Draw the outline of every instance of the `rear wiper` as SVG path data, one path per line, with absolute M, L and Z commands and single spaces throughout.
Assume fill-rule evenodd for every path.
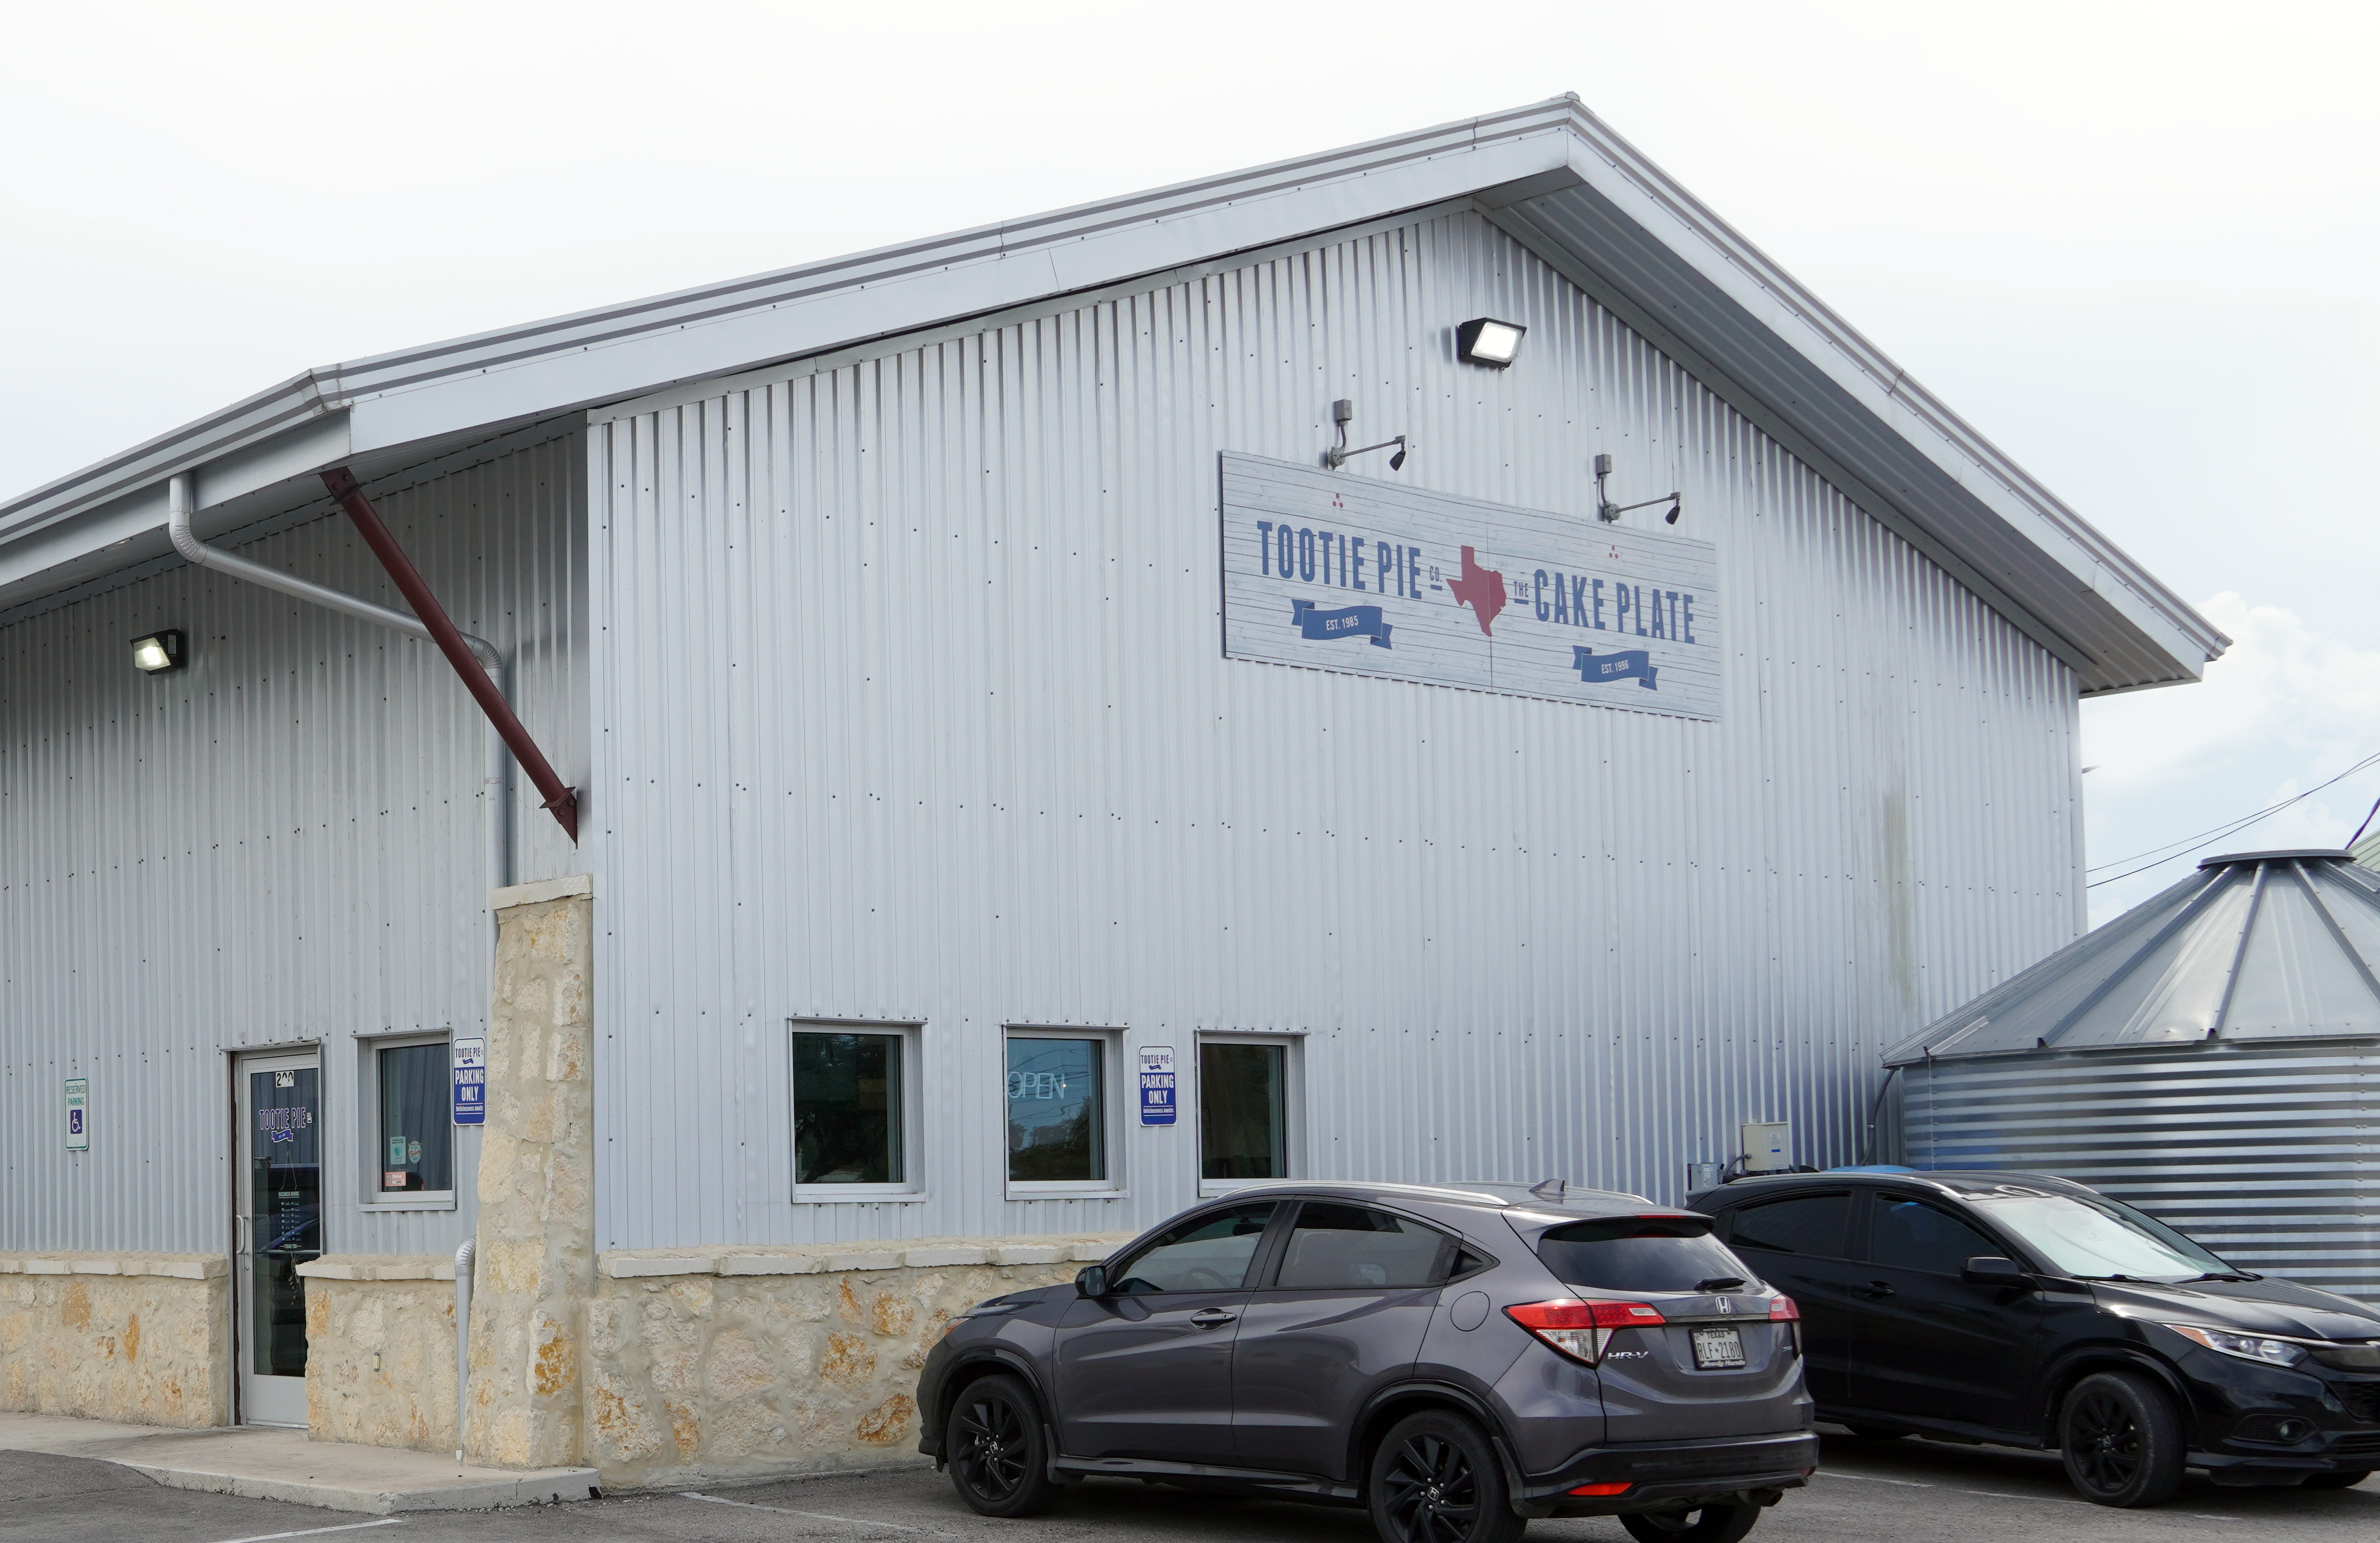
M 1717 1277 L 1700 1281 L 1694 1289 L 1699 1293 L 1719 1293 L 1730 1291 L 1746 1283 L 1743 1277 Z

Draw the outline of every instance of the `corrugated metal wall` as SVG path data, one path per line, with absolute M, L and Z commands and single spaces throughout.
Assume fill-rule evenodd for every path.
M 1466 212 L 759 383 L 599 421 L 589 434 L 601 927 L 599 1245 L 1046 1232 L 1148 1222 L 1195 1196 L 1194 1126 L 1129 1130 L 1122 1199 L 1009 1202 L 1001 1185 L 1002 1023 L 1103 1025 L 1187 1053 L 1202 1029 L 1304 1033 L 1308 1173 L 1405 1179 L 1550 1174 L 1675 1196 L 1685 1160 L 1732 1154 L 1739 1120 L 1791 1119 L 1805 1160 L 1858 1158 L 1880 1049 L 2081 930 L 2075 688 L 2070 674 L 1509 238 Z M 1684 532 L 1718 542 L 1730 615 L 1724 720 L 1705 723 L 1241 662 L 1220 652 L 1217 452 L 1318 457 L 1335 396 L 1355 399 L 1354 442 L 1412 434 L 1411 482 L 1591 519 L 1593 454 L 1614 453 L 1621 502 L 1684 488 Z M 791 1200 L 785 1020 L 798 1015 L 923 1023 L 927 1195 L 917 1203 L 815 1206 Z M 1454 362 L 1454 325 L 1484 312 L 1531 327 L 1520 365 L 1503 373 Z
M 2108 1051 L 1937 1062 L 1909 1066 L 1895 1100 L 1900 1106 L 1907 1161 L 1926 1168 L 1999 1167 L 2046 1172 L 2090 1185 L 2183 1230 L 2236 1265 L 2380 1302 L 2380 1042 L 2334 1042 L 2138 1051 Z
M 227 1049 L 319 1041 L 325 1067 L 326 1243 L 335 1252 L 449 1252 L 469 1226 L 476 1132 L 463 1137 L 462 1212 L 361 1213 L 375 1168 L 358 1106 L 362 1069 L 355 1036 L 485 1025 L 492 953 L 483 832 L 487 726 L 435 650 L 236 580 L 183 565 L 0 627 L 0 1247 L 212 1251 L 228 1246 L 231 1113 Z M 524 718 L 568 781 L 585 779 L 583 450 L 575 433 L 417 483 L 375 485 L 375 503 L 458 622 L 516 656 L 514 690 Z M 395 605 L 402 603 L 343 516 L 313 517 L 239 547 L 245 554 Z M 516 777 L 517 877 L 579 872 L 573 852 Z M 189 634 L 190 667 L 152 679 L 130 668 L 128 639 L 165 626 Z M 63 1150 L 62 1080 L 91 1079 L 91 1150 Z

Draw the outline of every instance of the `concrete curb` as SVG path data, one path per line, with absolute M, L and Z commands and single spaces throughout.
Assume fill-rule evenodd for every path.
M 167 1467 L 101 1456 L 168 1488 L 303 1504 L 331 1511 L 382 1515 L 403 1513 L 490 1509 L 588 1500 L 597 1493 L 599 1476 L 593 1468 L 544 1470 L 498 1480 L 459 1480 L 453 1485 L 382 1490 L 331 1484 L 213 1472 L 195 1468 Z

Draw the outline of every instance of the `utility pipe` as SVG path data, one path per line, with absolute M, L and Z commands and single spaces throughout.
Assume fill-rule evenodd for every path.
M 467 1239 L 457 1246 L 455 1256 L 455 1306 L 457 1393 L 457 1447 L 455 1456 L 458 1464 L 464 1461 L 465 1432 L 468 1407 L 467 1392 L 469 1375 L 468 1326 L 476 1249 L 474 1240 Z
M 342 466 L 321 473 L 324 485 L 347 514 L 423 625 L 504 738 L 517 762 L 527 771 L 542 798 L 541 807 L 551 812 L 575 844 L 578 839 L 576 788 L 565 785 L 484 670 L 471 668 L 469 643 L 449 619 L 435 596 L 376 513 L 351 472 Z
M 176 549 L 188 561 L 374 624 L 428 642 L 433 640 L 430 628 L 416 617 L 202 543 L 189 528 L 195 502 L 190 476 L 179 473 L 169 480 L 169 535 Z M 502 658 L 492 645 L 476 637 L 461 635 L 472 657 L 487 671 L 501 669 Z
M 190 525 L 195 504 L 191 477 L 179 473 L 168 480 L 169 536 L 176 550 L 189 562 L 428 642 L 432 638 L 429 628 L 417 617 L 313 582 L 198 541 Z M 482 789 L 486 802 L 486 857 L 489 889 L 502 888 L 510 882 L 512 835 L 510 827 L 509 754 L 501 728 L 492 725 Z M 508 699 L 511 688 L 508 663 L 493 646 L 480 638 L 458 633 L 474 659 L 493 677 L 496 689 Z

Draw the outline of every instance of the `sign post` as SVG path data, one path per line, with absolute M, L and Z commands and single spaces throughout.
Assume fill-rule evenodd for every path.
M 452 1121 L 455 1126 L 476 1126 L 485 1124 L 486 1042 L 482 1037 L 456 1038 L 452 1044 Z
M 1140 1122 L 1144 1126 L 1171 1125 L 1176 1122 L 1176 1078 L 1173 1050 L 1170 1047 L 1148 1047 L 1139 1050 Z
M 88 1151 L 90 1147 L 88 1078 L 71 1078 L 65 1081 L 66 1122 L 66 1148 L 71 1151 Z

